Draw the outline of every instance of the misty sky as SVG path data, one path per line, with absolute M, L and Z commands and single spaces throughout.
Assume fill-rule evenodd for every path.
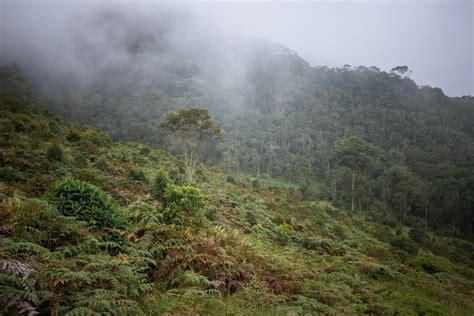
M 413 72 L 411 77 L 420 85 L 438 86 L 449 96 L 474 95 L 473 30 L 474 1 L 373 1 L 369 2 L 349 1 L 331 2 L 224 2 L 180 2 L 177 6 L 195 17 L 203 30 L 217 30 L 231 40 L 240 36 L 269 39 L 295 51 L 312 65 L 323 65 L 339 67 L 345 64 L 370 66 L 374 65 L 386 71 L 397 65 L 408 65 Z M 98 9 L 95 1 L 24 1 L 0 0 L 0 53 L 29 58 L 29 54 L 54 56 L 47 61 L 53 66 L 58 59 L 73 63 L 68 50 L 60 45 L 73 35 L 72 29 L 82 20 L 77 16 Z M 120 2 L 107 1 L 107 6 L 129 11 L 147 10 L 153 4 L 149 2 L 139 5 L 129 2 Z

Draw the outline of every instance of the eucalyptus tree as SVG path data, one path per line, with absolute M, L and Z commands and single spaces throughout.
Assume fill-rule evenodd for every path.
M 222 139 L 221 133 L 219 127 L 216 126 L 207 109 L 195 108 L 190 108 L 188 109 L 184 109 L 174 112 L 168 113 L 161 125 L 161 127 L 166 129 L 177 136 L 180 145 L 184 155 L 185 167 L 185 175 L 188 182 L 192 182 L 195 171 L 203 147 L 206 143 Z

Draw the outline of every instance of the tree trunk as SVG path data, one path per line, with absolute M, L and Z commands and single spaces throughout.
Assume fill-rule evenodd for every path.
M 428 225 L 428 208 L 429 207 L 425 206 L 425 234 L 427 233 Z
M 355 171 L 353 166 L 352 171 L 352 185 L 351 202 L 351 213 L 354 213 L 354 204 L 355 188 Z

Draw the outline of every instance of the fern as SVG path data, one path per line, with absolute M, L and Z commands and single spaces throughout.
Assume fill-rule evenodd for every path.
M 0 310 L 7 314 L 12 313 L 28 313 L 28 315 L 35 315 L 39 313 L 36 310 L 39 300 L 35 290 L 36 279 L 31 277 L 36 271 L 29 266 L 16 260 L 10 260 L 0 259 Z
M 187 270 L 185 271 L 181 271 L 177 272 L 175 277 L 171 279 L 170 284 L 175 287 L 191 287 L 208 288 L 213 286 L 214 284 L 213 282 L 208 280 L 205 276 L 199 274 L 191 270 Z
M 93 316 L 97 315 L 98 316 L 102 315 L 101 313 L 97 312 L 90 308 L 79 306 L 81 307 L 77 307 L 66 313 L 65 316 Z
M 127 228 L 127 222 L 121 210 L 113 200 L 99 188 L 87 182 L 73 179 L 69 177 L 66 177 L 57 182 L 50 188 L 48 196 L 51 202 L 58 207 L 59 210 L 63 215 L 76 217 L 80 220 L 87 221 L 91 226 L 102 227 L 106 227 Z
M 6 252 L 13 256 L 21 258 L 25 258 L 33 256 L 44 257 L 48 256 L 51 252 L 49 250 L 37 244 L 31 242 L 21 241 L 15 241 L 11 239 L 7 238 L 0 238 L 0 248 L 2 252 Z

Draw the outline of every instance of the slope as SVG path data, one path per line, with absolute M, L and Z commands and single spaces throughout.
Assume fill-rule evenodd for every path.
M 1 150 L 0 189 L 0 281 L 2 313 L 37 312 L 44 314 L 86 315 L 107 313 L 122 314 L 266 314 L 270 315 L 305 314 L 471 314 L 474 310 L 472 298 L 474 289 L 473 243 L 464 240 L 423 233 L 395 222 L 380 222 L 368 212 L 350 214 L 323 200 L 304 200 L 297 186 L 267 177 L 253 178 L 242 174 L 222 173 L 216 169 L 200 166 L 194 188 L 182 183 L 182 162 L 166 152 L 133 142 L 115 143 L 105 134 L 69 124 L 37 107 L 28 107 L 48 100 L 29 92 L 23 81 L 18 80 L 16 93 L 2 94 L 0 101 Z

